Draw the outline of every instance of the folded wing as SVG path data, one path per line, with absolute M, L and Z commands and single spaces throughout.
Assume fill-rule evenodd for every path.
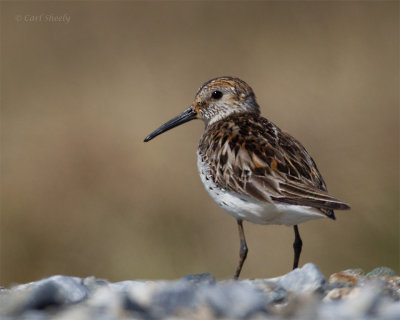
M 282 203 L 313 207 L 329 217 L 334 218 L 333 210 L 342 210 L 349 209 L 348 205 L 328 194 L 325 183 L 315 163 L 304 147 L 291 136 L 283 132 L 272 123 L 265 119 L 261 123 L 249 115 L 248 117 L 234 118 L 228 123 L 220 124 L 220 127 L 213 128 L 215 135 L 208 137 L 209 141 L 201 141 L 200 147 L 211 167 L 215 172 L 216 182 L 221 188 L 255 199 L 269 203 Z M 218 122 L 214 126 L 219 126 Z

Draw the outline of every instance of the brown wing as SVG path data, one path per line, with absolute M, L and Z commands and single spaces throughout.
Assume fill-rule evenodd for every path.
M 334 218 L 332 209 L 349 209 L 348 205 L 339 200 L 327 195 L 325 183 L 312 158 L 301 144 L 291 136 L 283 132 L 272 123 L 262 117 L 261 123 L 255 115 L 233 115 L 223 121 L 215 123 L 207 129 L 200 142 L 200 152 L 208 163 L 215 178 L 215 183 L 224 189 L 262 201 L 273 203 L 277 202 L 298 205 L 308 206 L 316 208 L 328 216 Z

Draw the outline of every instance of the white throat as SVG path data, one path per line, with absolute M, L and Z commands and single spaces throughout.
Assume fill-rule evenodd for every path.
M 233 109 L 228 107 L 229 108 L 223 109 L 219 109 L 219 111 L 215 113 L 212 114 L 211 118 L 207 121 L 206 122 L 206 126 L 212 125 L 212 124 L 229 116 L 235 113 L 239 113 Z

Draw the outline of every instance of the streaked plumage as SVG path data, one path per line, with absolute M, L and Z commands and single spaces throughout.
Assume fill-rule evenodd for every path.
M 237 219 L 241 238 L 241 259 L 235 277 L 239 276 L 247 251 L 242 224 L 242 219 L 259 224 L 276 224 L 295 225 L 296 240 L 300 248 L 295 254 L 295 268 L 299 259 L 301 248 L 301 241 L 296 224 L 312 219 L 327 217 L 335 219 L 333 210 L 349 209 L 348 205 L 328 195 L 325 183 L 315 163 L 304 147 L 292 136 L 282 131 L 270 121 L 262 117 L 252 89 L 242 80 L 230 77 L 220 77 L 209 81 L 200 88 L 191 107 L 179 116 L 171 120 L 149 135 L 144 141 L 148 141 L 157 135 L 187 121 L 197 118 L 202 119 L 206 126 L 198 148 L 198 166 L 202 181 L 211 196 L 221 208 Z
M 262 224 L 283 224 L 292 225 L 308 220 L 306 215 L 299 213 L 297 222 L 295 217 L 287 221 L 275 221 L 267 215 L 274 215 L 270 204 L 288 204 L 290 209 L 291 205 L 307 206 L 308 218 L 313 219 L 326 216 L 334 218 L 333 209 L 343 209 L 348 208 L 345 204 L 327 194 L 325 183 L 314 162 L 302 145 L 289 135 L 283 132 L 272 123 L 255 113 L 247 113 L 245 114 L 233 114 L 221 121 L 216 122 L 207 127 L 200 141 L 198 152 L 200 173 L 212 180 L 216 186 L 205 188 L 210 192 L 214 192 L 208 188 L 216 188 L 242 196 L 244 201 L 259 202 L 260 206 L 265 206 L 265 217 L 259 217 L 258 222 L 251 218 L 251 213 L 247 213 L 249 217 L 241 216 L 242 219 Z M 230 208 L 220 200 L 216 202 L 227 211 L 241 211 L 240 207 Z M 282 212 L 282 207 L 276 209 Z

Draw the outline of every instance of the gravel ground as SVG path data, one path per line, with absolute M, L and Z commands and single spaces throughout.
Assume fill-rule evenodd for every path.
M 167 319 L 301 319 L 396 319 L 400 319 L 400 278 L 393 270 L 383 267 L 377 268 L 366 274 L 360 269 L 347 270 L 332 274 L 327 280 L 315 265 L 309 263 L 280 277 L 268 279 L 242 280 L 226 280 L 218 281 L 210 274 L 189 275 L 174 281 L 125 281 L 113 283 L 93 277 L 81 278 L 58 275 L 34 282 L 0 290 L 0 320 L 24 319 L 35 320 L 72 320 L 144 319 L 148 320 Z

